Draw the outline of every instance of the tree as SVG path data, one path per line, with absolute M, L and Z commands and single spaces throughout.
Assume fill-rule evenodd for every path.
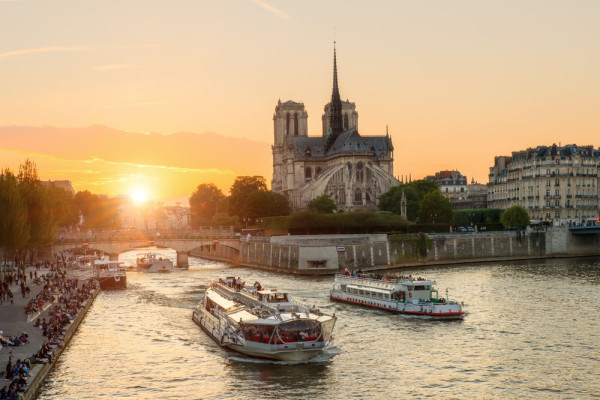
M 308 204 L 309 210 L 319 213 L 324 213 L 329 214 L 334 212 L 337 208 L 334 202 L 329 195 L 324 194 L 315 198 Z
M 285 196 L 269 191 L 263 190 L 255 190 L 248 195 L 243 207 L 243 216 L 254 219 L 262 217 L 267 217 L 285 215 L 289 214 L 290 209 L 289 204 Z
M 113 229 L 118 227 L 120 222 L 119 217 L 119 212 L 120 200 L 116 198 L 110 198 L 105 195 L 92 194 L 88 190 L 77 192 L 75 196 L 75 200 L 84 220 L 84 227 L 94 229 Z
M 7 252 L 10 250 L 15 250 L 23 248 L 26 244 L 29 238 L 29 230 L 27 224 L 27 210 L 19 191 L 17 179 L 11 171 L 7 169 L 0 173 L 0 249 L 2 252 L 2 263 L 6 263 Z
M 74 194 L 64 188 L 53 186 L 46 187 L 47 188 L 52 218 L 58 226 L 62 227 L 75 225 L 80 222 L 80 214 L 75 199 Z
M 248 217 L 244 213 L 244 205 L 249 194 L 256 190 L 261 190 L 266 191 L 267 189 L 265 178 L 261 176 L 237 176 L 230 190 L 229 205 L 229 214 L 234 215 Z
M 17 178 L 20 193 L 27 210 L 27 223 L 29 230 L 29 238 L 25 247 L 29 250 L 35 252 L 37 248 L 47 244 L 52 241 L 54 233 L 54 224 L 50 207 L 50 201 L 48 191 L 46 187 L 42 185 L 38 177 L 36 164 L 28 159 L 24 163 L 19 166 L 19 172 Z
M 502 213 L 500 217 L 500 221 L 504 227 L 526 227 L 529 223 L 529 216 L 526 210 L 520 206 L 516 205 L 507 209 Z
M 211 220 L 215 215 L 218 207 L 225 197 L 221 190 L 217 188 L 214 184 L 210 183 L 211 184 L 200 184 L 189 199 L 191 217 L 191 223 L 192 227 L 196 228 L 202 225 L 209 225 Z
M 434 191 L 425 195 L 420 203 L 419 212 L 419 223 L 445 223 L 450 224 L 453 219 L 453 210 L 450 201 L 438 191 Z
M 417 217 L 420 203 L 424 196 L 430 192 L 438 190 L 437 182 L 425 180 L 421 180 L 419 181 L 414 181 L 408 184 L 404 184 L 393 187 L 387 192 L 380 196 L 379 206 L 382 211 L 390 211 L 396 214 L 401 214 L 401 200 L 402 192 L 404 191 L 407 203 L 407 219 L 410 221 L 415 221 Z

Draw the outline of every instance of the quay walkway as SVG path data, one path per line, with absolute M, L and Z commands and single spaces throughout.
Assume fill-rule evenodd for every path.
M 49 311 L 55 303 L 45 305 L 40 313 L 29 315 L 25 313 L 25 309 L 30 299 L 34 297 L 42 290 L 43 286 L 34 284 L 29 278 L 29 271 L 36 271 L 35 267 L 26 267 L 27 285 L 31 289 L 29 295 L 22 296 L 19 285 L 13 282 L 10 288 L 14 296 L 14 303 L 4 302 L 0 307 L 0 330 L 5 338 L 18 336 L 25 331 L 28 335 L 28 342 L 20 346 L 10 346 L 6 347 L 0 346 L 0 387 L 9 386 L 11 381 L 5 379 L 5 369 L 11 354 L 13 366 L 16 361 L 31 357 L 38 352 L 47 339 L 39 328 L 33 326 L 37 318 L 50 320 Z M 24 400 L 34 399 L 41 386 L 75 333 L 100 290 L 95 288 L 91 297 L 83 304 L 82 308 L 72 322 L 68 325 L 63 337 L 60 341 L 60 347 L 53 345 L 52 361 L 45 364 L 34 364 L 30 371 L 30 376 L 27 380 L 26 390 L 23 396 Z M 78 278 L 80 285 L 92 275 L 88 272 L 67 270 L 67 279 Z M 49 268 L 42 268 L 37 271 L 38 276 L 51 272 Z

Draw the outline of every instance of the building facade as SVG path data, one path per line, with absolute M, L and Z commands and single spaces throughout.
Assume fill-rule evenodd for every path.
M 393 143 L 388 133 L 384 136 L 361 136 L 358 131 L 358 114 L 354 103 L 341 100 L 338 86 L 336 53 L 334 48 L 333 88 L 331 102 L 324 106 L 321 136 L 308 136 L 308 117 L 304 104 L 292 101 L 278 102 L 274 112 L 273 176 L 271 187 L 272 191 L 286 196 L 294 212 L 307 208 L 311 200 L 323 194 L 329 195 L 335 203 L 339 211 L 351 211 L 365 209 L 377 209 L 379 196 L 400 182 L 393 176 Z
M 504 209 L 519 204 L 527 210 L 532 220 L 551 222 L 555 225 L 578 224 L 598 219 L 599 213 L 599 202 L 598 171 L 600 160 L 600 150 L 593 147 L 572 145 L 559 146 L 555 144 L 551 146 L 542 146 L 512 153 L 512 156 L 503 156 L 495 157 L 494 166 L 490 168 L 488 191 L 488 207 Z
M 425 177 L 425 180 L 435 181 L 438 184 L 440 192 L 452 202 L 454 200 L 463 200 L 467 195 L 467 178 L 458 171 L 454 170 L 447 170 L 438 172 L 433 175 Z

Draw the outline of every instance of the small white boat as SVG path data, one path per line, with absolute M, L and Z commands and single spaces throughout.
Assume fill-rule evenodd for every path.
M 265 290 L 257 283 L 252 287 L 245 287 L 232 277 L 212 282 L 199 304 L 193 312 L 192 319 L 202 328 L 220 345 L 247 355 L 271 359 L 291 361 L 307 360 L 322 352 L 332 341 L 332 333 L 336 319 L 335 315 L 331 316 L 323 313 L 313 307 L 309 307 L 290 300 L 287 293 L 273 289 Z
M 345 274 L 336 274 L 334 283 L 330 292 L 330 299 L 385 310 L 393 313 L 449 319 L 458 319 L 463 318 L 464 314 L 461 303 L 449 300 L 446 292 L 446 298 L 440 298 L 434 286 L 436 281 L 426 280 L 421 278 L 415 279 L 411 277 L 394 277 L 371 274 L 359 274 L 359 276 L 353 276 Z
M 96 260 L 94 263 L 94 276 L 98 281 L 102 290 L 113 290 L 126 289 L 127 285 L 127 281 L 126 272 L 121 267 L 122 262 L 105 260 Z
M 154 253 L 146 253 L 139 256 L 136 261 L 137 270 L 139 271 L 155 273 L 168 273 L 174 271 L 173 263 L 170 259 L 166 258 L 159 257 Z
M 92 264 L 97 260 L 101 260 L 103 257 L 95 254 L 77 256 L 71 259 L 67 262 L 67 266 L 73 269 L 84 270 L 91 270 Z

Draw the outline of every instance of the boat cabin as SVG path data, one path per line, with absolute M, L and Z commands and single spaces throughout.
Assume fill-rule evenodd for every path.
M 259 300 L 265 303 L 285 303 L 289 302 L 288 294 L 284 292 L 279 292 L 274 289 L 270 290 L 262 290 L 257 292 Z

